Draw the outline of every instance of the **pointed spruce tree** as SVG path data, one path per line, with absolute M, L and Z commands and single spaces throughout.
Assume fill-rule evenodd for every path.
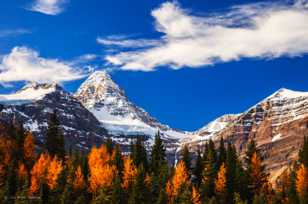
M 186 168 L 188 171 L 189 173 L 191 169 L 191 158 L 188 146 L 186 145 L 185 145 L 182 150 L 181 155 L 181 159 L 184 163 Z
M 46 135 L 45 144 L 45 150 L 47 150 L 50 155 L 53 156 L 57 155 L 58 157 L 59 158 L 64 159 L 65 154 L 65 150 L 64 137 L 60 129 L 60 124 L 59 120 L 57 116 L 57 112 L 55 110 L 50 116 L 48 123 L 48 127 Z
M 200 150 L 198 150 L 196 161 L 193 171 L 194 179 L 194 181 L 197 187 L 200 187 L 200 185 L 202 181 L 202 172 L 204 168 L 204 165 Z
M 304 164 L 305 167 L 308 168 L 308 136 L 305 136 L 304 138 L 304 142 L 302 147 L 300 151 L 299 152 L 299 162 L 303 164 Z
M 131 156 L 136 167 L 143 166 L 143 167 L 146 171 L 148 168 L 148 163 L 147 152 L 144 146 L 143 139 L 142 137 L 138 136 L 136 140 L 135 144 L 132 144 Z

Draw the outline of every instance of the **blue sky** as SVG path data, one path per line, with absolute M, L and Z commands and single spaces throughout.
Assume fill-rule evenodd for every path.
M 227 113 L 240 113 L 282 87 L 302 91 L 308 91 L 308 26 L 307 1 L 272 1 L 265 4 L 261 1 L 219 0 L 205 0 L 168 2 L 164 1 L 92 0 L 85 1 L 43 0 L 31 1 L 11 0 L 2 2 L 0 17 L 0 84 L 0 93 L 8 93 L 16 90 L 26 81 L 32 80 L 41 81 L 55 81 L 64 85 L 67 90 L 73 92 L 93 69 L 108 69 L 117 83 L 124 89 L 129 98 L 162 122 L 179 129 L 194 130 L 217 117 Z

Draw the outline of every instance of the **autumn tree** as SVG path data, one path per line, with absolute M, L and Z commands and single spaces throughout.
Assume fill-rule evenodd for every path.
M 301 164 L 299 168 L 296 173 L 296 189 L 299 196 L 300 200 L 301 203 L 304 204 L 308 202 L 308 173 L 307 168 L 303 165 L 305 164 Z
M 110 156 L 105 145 L 102 145 L 99 149 L 95 147 L 92 148 L 90 154 L 89 152 L 88 160 L 90 173 L 89 182 L 89 191 L 93 193 L 95 198 L 96 194 L 100 188 L 104 188 L 107 189 L 111 187 L 112 186 L 112 182 L 116 174 L 116 170 L 115 166 L 111 165 Z
M 24 156 L 24 158 L 28 168 L 30 168 L 32 166 L 35 159 L 35 147 L 34 140 L 33 136 L 31 132 L 28 132 L 26 135 L 23 146 Z
M 171 203 L 176 203 L 177 200 L 179 195 L 188 188 L 190 184 L 189 179 L 188 171 L 187 171 L 185 163 L 181 160 L 177 165 L 173 176 L 171 180 L 169 180 L 166 187 L 166 191 L 168 196 L 168 202 Z
M 265 172 L 264 167 L 260 158 L 257 153 L 255 151 L 251 158 L 251 165 L 249 169 L 251 182 L 250 185 L 250 187 L 252 191 L 254 194 L 258 194 L 261 193 L 262 188 L 263 190 L 264 185 L 268 183 L 267 176 L 267 175 Z
M 122 187 L 126 190 L 128 190 L 132 185 L 137 174 L 137 169 L 133 162 L 133 160 L 129 157 L 128 157 L 124 159 L 124 165 L 123 180 Z
M 84 176 L 82 171 L 81 166 L 78 166 L 74 174 L 73 189 L 73 190 L 78 192 L 79 191 L 83 190 L 85 187 L 85 181 Z
M 220 199 L 219 199 L 223 204 L 226 200 L 224 199 L 226 199 L 225 194 L 226 196 L 227 187 L 226 169 L 224 162 L 220 167 L 219 171 L 218 172 L 217 177 L 215 181 L 215 191 L 216 193 Z
M 46 179 L 47 181 L 48 187 L 52 190 L 53 190 L 57 187 L 58 181 L 59 176 L 62 170 L 63 170 L 62 161 L 61 161 L 56 157 L 58 156 L 54 156 L 54 157 L 50 162 L 48 166 Z
M 193 187 L 192 190 L 192 201 L 191 199 L 192 203 L 193 204 L 202 204 L 199 191 L 198 190 L 196 187 Z
M 47 167 L 50 161 L 50 156 L 46 153 L 42 153 L 39 158 L 35 163 L 31 171 L 31 177 L 30 194 L 32 194 L 37 193 L 40 189 L 41 184 L 45 182 L 46 177 L 47 173 Z

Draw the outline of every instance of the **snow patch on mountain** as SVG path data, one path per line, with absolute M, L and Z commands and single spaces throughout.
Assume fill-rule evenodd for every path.
M 46 84 L 30 83 L 22 88 L 21 90 L 15 93 L 11 94 L 4 94 L 0 95 L 0 103 L 4 104 L 15 105 L 19 105 L 27 103 L 31 103 L 33 101 L 40 100 L 48 94 L 54 92 L 56 89 L 56 84 Z
M 113 81 L 108 73 L 104 71 L 96 71 L 84 82 L 76 92 L 75 96 L 102 124 L 108 131 L 111 135 L 143 135 L 154 136 L 158 130 L 165 131 L 166 137 L 174 137 L 178 138 L 178 133 L 176 131 L 172 131 L 169 127 L 160 123 L 141 108 L 133 104 L 126 96 L 123 90 Z

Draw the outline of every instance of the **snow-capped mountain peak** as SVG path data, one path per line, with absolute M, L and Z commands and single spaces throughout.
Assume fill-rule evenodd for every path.
M 121 88 L 113 81 L 108 73 L 104 71 L 97 71 L 88 77 L 88 78 L 80 87 L 76 92 L 75 96 L 87 109 L 91 111 L 102 124 L 113 134 L 134 134 L 154 135 L 158 129 L 168 129 L 168 127 L 161 124 L 142 109 L 130 102 Z
M 289 99 L 303 97 L 308 97 L 308 92 L 297 91 L 289 90 L 291 89 L 281 88 L 269 97 L 267 99 L 273 100 L 278 99 L 276 100 L 283 99 Z
M 41 83 L 31 82 L 25 86 L 15 93 L 11 94 L 4 94 L 0 95 L 0 99 L 1 103 L 6 104 L 16 104 L 14 105 L 28 103 L 34 101 L 39 100 L 45 97 L 46 95 L 51 93 L 62 88 L 55 83 L 50 83 L 52 84 L 45 83 Z

